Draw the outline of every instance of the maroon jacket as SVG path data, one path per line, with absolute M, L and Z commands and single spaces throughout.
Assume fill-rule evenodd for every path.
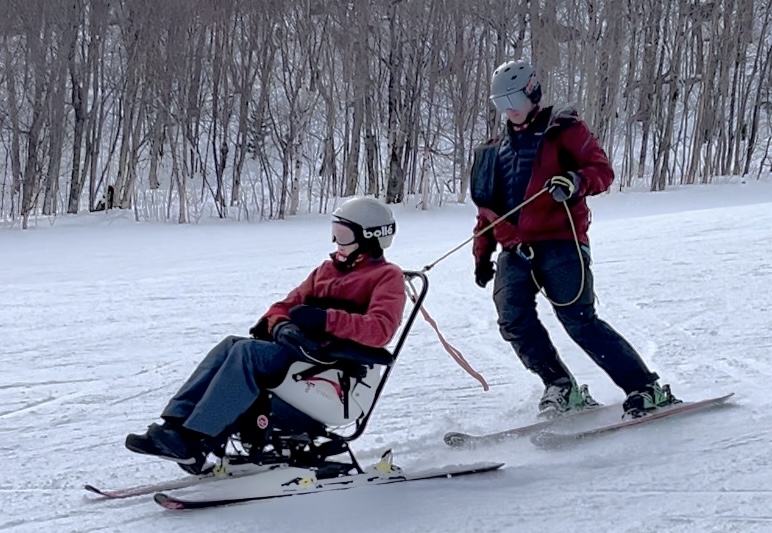
M 271 332 L 277 323 L 289 319 L 289 309 L 301 304 L 315 305 L 327 309 L 326 332 L 336 338 L 350 340 L 362 345 L 378 348 L 386 346 L 395 335 L 399 327 L 406 302 L 406 296 L 403 273 L 399 267 L 382 259 L 366 258 L 349 271 L 342 272 L 337 269 L 331 260 L 326 260 L 282 300 L 273 304 L 258 322 L 264 324 L 265 331 Z
M 552 117 L 538 147 L 531 177 L 526 190 L 525 199 L 529 198 L 541 190 L 550 178 L 572 171 L 579 175 L 581 184 L 577 197 L 568 202 L 580 243 L 588 244 L 588 232 L 591 216 L 585 198 L 608 190 L 615 176 L 607 156 L 584 122 L 579 119 L 575 109 L 568 107 L 558 110 L 546 109 L 541 112 L 552 112 Z M 504 220 L 492 229 L 474 239 L 473 252 L 477 261 L 488 260 L 498 244 L 505 248 L 512 248 L 518 244 L 549 240 L 573 240 L 573 235 L 564 206 L 553 199 L 549 193 L 543 193 L 537 199 L 523 207 L 516 225 Z M 476 179 L 475 172 L 493 172 L 499 141 L 495 139 L 476 149 L 472 180 Z M 493 213 L 490 208 L 478 205 L 477 222 L 474 229 L 475 234 L 505 213 Z M 479 163 L 487 159 L 487 164 Z

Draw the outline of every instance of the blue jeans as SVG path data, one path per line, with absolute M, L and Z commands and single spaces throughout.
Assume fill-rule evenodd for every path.
M 294 352 L 275 343 L 230 335 L 213 348 L 201 362 L 186 382 L 168 403 L 161 416 L 183 420 L 183 427 L 212 437 L 220 436 L 257 400 L 261 387 L 278 385 L 293 362 L 300 360 Z
M 537 287 L 532 278 L 532 271 L 550 299 L 558 303 L 570 302 L 579 292 L 582 269 L 575 243 L 571 241 L 548 241 L 533 244 L 533 258 L 529 260 L 517 254 L 515 250 L 503 250 L 499 256 L 493 295 L 498 314 L 498 323 L 502 338 L 510 343 L 526 368 L 540 376 L 545 385 L 570 375 L 537 315 L 536 304 Z M 583 246 L 584 287 L 577 301 L 567 306 L 553 306 L 557 317 L 568 334 L 613 381 L 628 394 L 658 379 L 657 374 L 650 372 L 638 353 L 624 338 L 596 314 L 589 247 Z

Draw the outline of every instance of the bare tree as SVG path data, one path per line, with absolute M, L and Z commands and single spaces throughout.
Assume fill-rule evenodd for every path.
M 66 67 L 70 77 L 71 97 L 70 102 L 72 106 L 74 115 L 74 123 L 72 140 L 72 155 L 67 212 L 73 214 L 78 212 L 85 178 L 81 174 L 83 140 L 86 127 L 88 94 L 89 83 L 87 78 L 84 82 L 84 64 L 80 55 L 80 28 L 84 25 L 85 4 L 82 0 L 78 0 L 70 3 L 69 8 L 64 12 L 69 15 L 65 20 L 68 25 Z M 102 6 L 96 6 L 95 10 L 99 10 Z M 88 49 L 93 53 L 93 48 Z
M 750 130 L 748 137 L 743 175 L 748 174 L 752 163 L 753 155 L 759 135 L 760 115 L 763 105 L 765 105 L 768 113 L 772 110 L 772 100 L 770 96 L 772 89 L 772 41 L 767 39 L 766 46 L 762 45 L 765 41 L 760 38 L 752 71 L 757 80 L 755 95 L 750 120 Z M 768 35 L 772 13 L 772 7 L 767 4 L 767 8 L 764 12 L 760 35 Z M 770 145 L 769 140 L 772 136 L 768 122 L 767 129 L 767 140 L 764 157 L 766 160 Z M 763 164 L 763 159 L 759 166 L 759 173 Z
M 284 12 L 281 27 L 277 29 L 280 71 L 278 75 L 282 92 L 279 103 L 271 108 L 273 136 L 279 146 L 282 169 L 280 184 L 277 217 L 284 218 L 287 214 L 292 215 L 297 213 L 299 194 L 300 154 L 301 133 L 307 125 L 312 103 L 308 88 L 310 80 L 310 70 L 307 66 L 313 43 L 313 33 L 310 27 L 311 22 L 306 13 L 301 16 L 293 16 L 293 11 Z M 308 9 L 307 5 L 299 9 Z
M 404 110 L 403 76 L 404 66 L 403 34 L 399 4 L 396 2 L 391 5 L 388 15 L 389 26 L 388 65 L 388 177 L 386 192 L 386 203 L 401 203 L 403 199 L 405 176 L 405 170 L 403 166 L 403 158 L 406 139 L 406 133 L 401 127 Z
M 42 134 L 46 119 L 46 111 L 50 90 L 48 49 L 53 33 L 52 22 L 43 6 L 37 2 L 30 1 L 21 3 L 12 2 L 12 8 L 19 17 L 20 28 L 24 41 L 25 56 L 23 94 L 31 96 L 31 101 L 27 102 L 28 107 L 27 124 L 25 128 L 19 119 L 19 125 L 26 142 L 26 153 L 23 165 L 21 188 L 20 214 L 22 218 L 22 227 L 26 229 L 40 190 L 40 178 L 43 174 Z
M 153 204 L 165 196 L 167 219 L 179 203 L 178 222 L 197 220 L 206 209 L 224 218 L 235 205 L 239 215 L 283 218 L 297 213 L 303 200 L 323 213 L 338 195 L 368 194 L 398 203 L 417 195 L 425 208 L 450 196 L 466 202 L 471 157 L 476 143 L 499 134 L 501 118 L 488 101 L 488 86 L 493 68 L 505 60 L 529 58 L 541 74 L 545 105 L 574 102 L 613 160 L 620 154 L 619 187 L 645 185 L 656 192 L 676 183 L 708 182 L 718 175 L 760 172 L 767 162 L 772 61 L 770 34 L 772 5 L 762 0 L 633 0 L 572 2 L 554 0 L 406 2 L 402 0 L 367 0 L 351 3 L 311 0 L 287 4 L 272 0 L 185 1 L 117 0 L 8 0 L 7 16 L 0 21 L 0 150 L 5 161 L 0 213 L 14 218 L 56 213 L 63 202 L 70 213 L 78 212 L 88 188 L 88 209 L 109 209 L 112 189 L 117 207 L 136 207 L 135 214 L 161 213 Z
M 246 10 L 242 16 L 236 16 L 235 31 L 238 44 L 228 62 L 232 81 L 239 105 L 231 190 L 231 207 L 239 202 L 243 168 L 249 152 L 249 139 L 250 113 L 255 102 L 255 115 L 259 117 L 265 116 L 270 86 L 269 77 L 272 71 L 276 47 L 273 37 L 274 20 L 264 15 L 264 10 L 274 11 L 276 7 L 273 2 L 264 2 L 253 4 L 246 2 L 240 6 Z M 252 127 L 262 128 L 261 121 Z M 249 5 L 253 5 L 252 10 L 247 10 Z M 253 91 L 258 91 L 256 97 Z

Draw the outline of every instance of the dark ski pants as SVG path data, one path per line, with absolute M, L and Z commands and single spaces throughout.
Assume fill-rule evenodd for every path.
M 524 250 L 522 256 L 514 249 L 505 250 L 499 255 L 493 295 L 498 314 L 498 322 L 502 338 L 510 343 L 525 367 L 540 376 L 545 385 L 570 375 L 537 315 L 536 300 L 538 289 L 532 277 L 531 270 L 551 301 L 565 303 L 574 299 L 579 291 L 582 271 L 576 244 L 572 241 L 547 241 L 532 245 L 533 257 L 529 260 Z M 553 306 L 557 317 L 569 335 L 616 384 L 628 394 L 657 380 L 658 376 L 650 371 L 632 345 L 596 315 L 592 272 L 590 266 L 589 247 L 582 246 L 585 279 L 583 291 L 577 301 L 567 306 Z
M 293 361 L 300 360 L 293 352 L 274 343 L 236 336 L 229 336 L 215 346 L 201 362 L 186 382 L 168 403 L 161 416 L 165 418 L 184 419 L 183 427 L 213 437 L 219 436 L 237 420 L 257 400 L 260 389 L 259 385 L 268 382 L 279 384 Z

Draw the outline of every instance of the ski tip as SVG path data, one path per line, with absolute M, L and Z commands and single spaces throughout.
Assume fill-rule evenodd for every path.
M 444 435 L 443 439 L 446 445 L 453 447 L 460 447 L 466 445 L 470 437 L 469 435 L 463 433 L 453 432 L 449 432 Z
M 497 462 L 481 468 L 476 472 L 481 473 L 493 471 L 494 471 L 498 470 L 505 466 L 506 463 L 502 462 Z
M 184 503 L 166 494 L 162 493 L 156 493 L 153 497 L 154 501 L 159 505 L 164 508 L 170 510 L 184 510 L 185 508 Z
M 503 462 L 487 462 L 485 463 L 480 463 L 476 465 L 471 465 L 466 469 L 455 472 L 449 472 L 444 477 L 451 478 L 466 476 L 464 475 L 485 473 L 495 471 L 500 469 L 507 464 Z
M 126 497 L 126 495 L 116 491 L 100 489 L 93 485 L 89 484 L 85 484 L 83 488 L 87 491 L 102 498 L 107 499 L 114 499 Z
M 85 484 L 83 488 L 87 491 L 96 494 L 103 496 L 105 496 L 105 493 L 101 490 L 94 486 L 89 484 Z

